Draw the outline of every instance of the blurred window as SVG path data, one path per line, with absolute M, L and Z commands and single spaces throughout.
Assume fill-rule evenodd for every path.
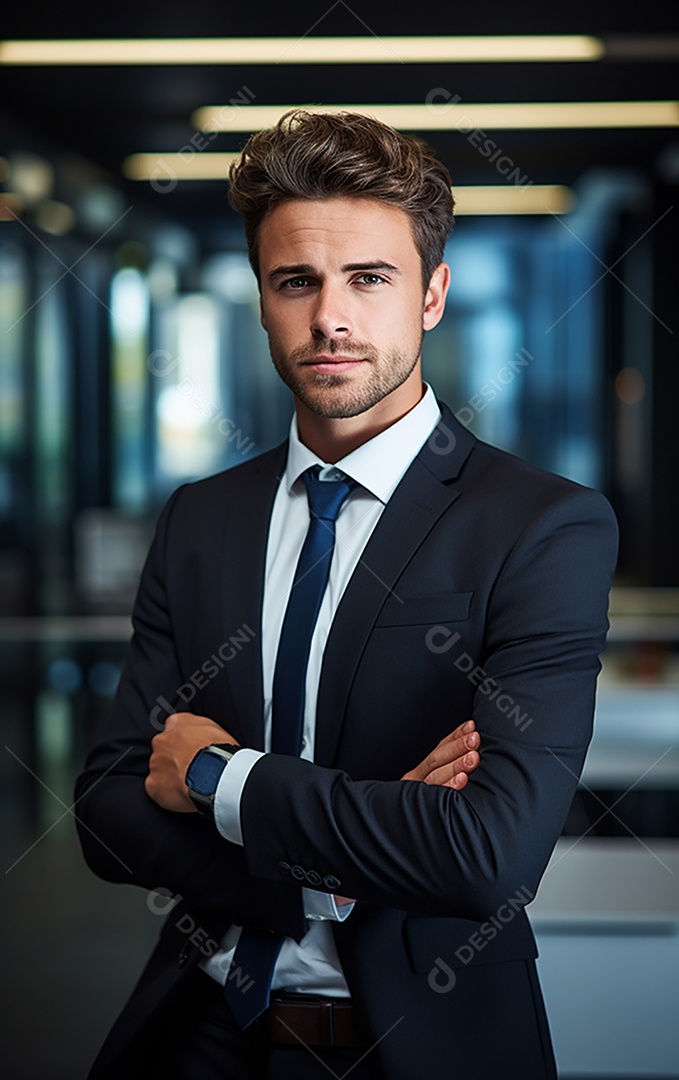
M 114 275 L 111 285 L 112 396 L 114 459 L 113 496 L 116 506 L 131 510 L 140 510 L 145 507 L 148 495 L 147 406 L 147 359 L 149 352 L 149 290 L 146 278 L 137 268 L 125 267 Z
M 453 277 L 446 313 L 439 327 L 424 338 L 424 373 L 442 399 L 450 405 L 459 420 L 478 437 L 552 471 L 597 488 L 603 484 L 603 463 L 601 400 L 605 372 L 598 325 L 604 296 L 593 287 L 602 270 L 591 252 L 601 245 L 597 235 L 584 218 L 577 226 L 579 240 L 556 220 L 488 222 L 464 219 L 446 253 Z

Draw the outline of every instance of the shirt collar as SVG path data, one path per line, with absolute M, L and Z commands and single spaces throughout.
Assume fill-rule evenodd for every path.
M 290 488 L 306 469 L 316 464 L 322 467 L 321 477 L 332 478 L 332 471 L 336 469 L 355 480 L 365 489 L 386 504 L 404 474 L 440 419 L 441 414 L 432 388 L 424 382 L 425 392 L 420 402 L 401 419 L 333 465 L 328 465 L 300 441 L 296 416 L 293 417 L 290 433 L 288 457 L 284 481 Z

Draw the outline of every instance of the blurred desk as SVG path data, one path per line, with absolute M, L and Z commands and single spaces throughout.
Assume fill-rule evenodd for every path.
M 610 631 L 608 638 L 609 642 L 628 641 L 679 641 L 679 589 L 671 587 L 658 587 L 648 588 L 615 586 L 611 591 L 609 610 Z
M 562 1080 L 580 1077 L 679 1077 L 679 1026 L 676 1019 L 679 1000 L 679 841 L 644 838 L 595 839 L 570 837 L 559 840 L 534 902 L 529 909 L 540 952 L 539 967 Z
M 631 785 L 638 789 L 679 788 L 679 685 L 628 684 L 602 682 L 599 688 L 595 714 L 594 736 L 587 757 L 582 778 L 589 788 L 625 788 Z
M 0 642 L 22 643 L 31 642 L 41 643 L 50 642 L 65 643 L 98 641 L 103 642 L 128 642 L 132 633 L 132 625 L 129 616 L 107 615 L 85 616 L 0 617 Z

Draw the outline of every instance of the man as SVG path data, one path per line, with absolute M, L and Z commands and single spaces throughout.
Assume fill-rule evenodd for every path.
M 450 277 L 441 255 L 453 221 L 449 175 L 427 147 L 372 120 L 351 114 L 318 117 L 298 110 L 250 140 L 231 176 L 231 200 L 242 214 L 274 365 L 294 395 L 295 418 L 286 444 L 224 474 L 178 490 L 162 513 L 134 611 L 135 634 L 109 728 L 91 755 L 77 790 L 82 845 L 91 868 L 107 880 L 135 883 L 177 899 L 152 958 L 94 1066 L 92 1077 L 151 1075 L 202 1078 L 351 1076 L 403 1080 L 440 1074 L 466 1080 L 542 1080 L 556 1073 L 535 966 L 536 949 L 525 913 L 563 826 L 589 740 L 617 537 L 613 515 L 602 496 L 478 442 L 421 381 L 421 336 L 441 319 Z M 192 712 L 180 709 L 189 684 Z

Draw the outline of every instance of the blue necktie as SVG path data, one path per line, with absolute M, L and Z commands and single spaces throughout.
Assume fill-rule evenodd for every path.
M 274 674 L 272 701 L 272 752 L 298 756 L 301 748 L 305 706 L 305 687 L 311 640 L 328 580 L 335 540 L 335 523 L 342 505 L 356 484 L 353 480 L 322 481 L 318 478 L 319 466 L 314 466 L 303 473 L 311 519 L 295 572 L 293 583 L 282 626 Z M 224 990 L 227 1003 L 237 1024 L 244 1029 L 267 1008 L 276 961 L 284 940 L 282 935 L 245 927 L 238 942 Z

